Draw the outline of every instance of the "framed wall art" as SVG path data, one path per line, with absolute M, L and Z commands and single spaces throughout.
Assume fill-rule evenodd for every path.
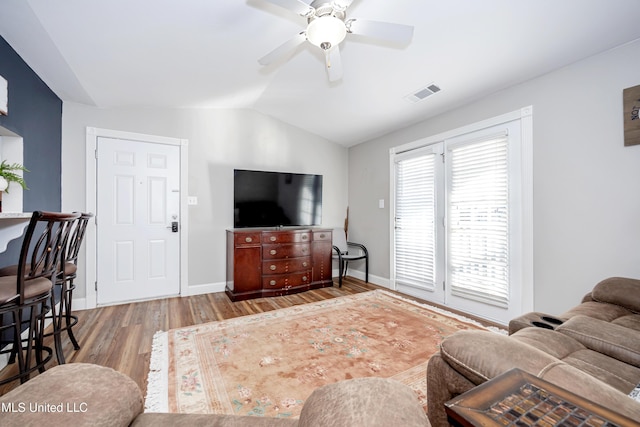
M 624 131 L 624 145 L 627 146 L 640 145 L 640 85 L 623 89 Z

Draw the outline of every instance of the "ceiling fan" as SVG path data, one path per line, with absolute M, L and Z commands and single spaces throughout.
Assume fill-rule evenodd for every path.
M 325 55 L 325 62 L 329 81 L 335 81 L 342 78 L 342 69 L 339 45 L 345 38 L 347 34 L 355 34 L 400 44 L 405 44 L 411 41 L 413 34 L 413 26 L 384 22 L 356 19 L 346 19 L 346 10 L 354 0 L 265 0 L 296 13 L 307 19 L 307 28 L 257 61 L 263 65 L 268 65 L 287 54 L 298 46 L 306 41 L 322 49 Z

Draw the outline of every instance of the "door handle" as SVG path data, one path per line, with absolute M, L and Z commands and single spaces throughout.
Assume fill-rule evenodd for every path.
M 179 230 L 179 225 L 178 221 L 173 221 L 170 226 L 165 227 L 168 228 L 170 228 L 173 233 L 177 233 Z

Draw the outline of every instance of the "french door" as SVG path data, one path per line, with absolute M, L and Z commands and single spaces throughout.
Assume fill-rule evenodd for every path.
M 499 322 L 505 322 L 521 313 L 522 305 L 521 275 L 522 265 L 522 252 L 521 137 L 520 120 L 505 123 L 447 138 L 422 147 L 392 154 L 393 182 L 392 285 L 399 291 Z
M 444 230 L 441 223 L 443 216 L 440 210 L 444 200 L 443 188 L 444 180 L 444 166 L 442 161 L 443 147 L 441 143 L 397 155 L 394 161 L 395 195 L 394 235 L 395 275 L 395 284 L 398 291 L 439 303 L 445 303 L 444 284 L 444 257 L 437 255 L 444 253 Z

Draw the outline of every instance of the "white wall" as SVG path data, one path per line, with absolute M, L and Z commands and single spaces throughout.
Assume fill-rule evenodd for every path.
M 64 103 L 62 134 L 63 191 L 62 209 L 68 211 L 85 209 L 85 127 L 92 127 L 185 139 L 189 140 L 189 195 L 198 197 L 198 206 L 189 206 L 189 287 L 196 290 L 201 286 L 218 285 L 222 288 L 226 279 L 226 229 L 233 227 L 233 168 L 242 168 L 272 170 L 319 174 L 323 175 L 323 225 L 329 227 L 343 224 L 347 202 L 347 149 L 341 146 L 251 110 L 194 109 L 101 109 L 73 103 Z M 74 296 L 80 299 L 84 296 L 84 288 L 80 285 Z M 84 273 L 82 264 L 79 272 L 81 279 Z
M 367 244 L 372 259 L 371 274 L 389 279 L 389 148 L 533 105 L 534 221 L 534 310 L 557 314 L 577 304 L 583 295 L 602 279 L 610 276 L 640 277 L 640 146 L 623 147 L 622 89 L 640 84 L 640 41 L 636 41 L 503 91 L 444 114 L 371 141 L 352 147 L 349 152 L 349 185 L 350 239 Z M 387 203 L 385 209 L 378 209 L 378 201 L 383 197 Z

